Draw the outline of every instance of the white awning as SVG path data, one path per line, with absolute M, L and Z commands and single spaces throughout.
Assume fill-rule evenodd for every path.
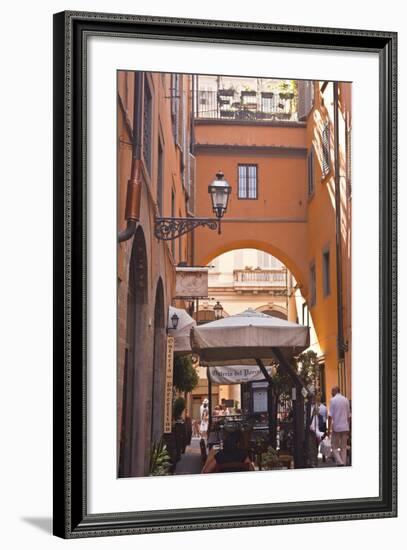
M 287 360 L 298 355 L 309 346 L 309 328 L 301 325 L 248 309 L 242 313 L 224 318 L 202 325 L 193 327 L 191 331 L 191 345 L 192 351 L 200 356 L 201 363 L 208 365 L 227 365 L 256 364 L 255 358 L 276 360 L 272 350 L 277 347 Z
M 187 355 L 191 353 L 190 332 L 192 327 L 196 325 L 196 322 L 184 309 L 176 308 L 170 305 L 169 310 L 167 327 L 172 327 L 171 317 L 176 313 L 179 319 L 177 329 L 169 328 L 168 333 L 169 335 L 174 337 L 174 353 L 177 355 Z

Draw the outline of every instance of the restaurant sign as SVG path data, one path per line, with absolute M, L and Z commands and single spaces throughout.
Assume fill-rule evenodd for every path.
M 176 298 L 203 298 L 208 297 L 208 268 L 207 268 L 176 267 Z
M 167 336 L 166 357 L 166 366 L 165 389 L 164 419 L 164 433 L 171 433 L 172 429 L 172 412 L 173 390 L 173 367 L 174 345 L 174 337 L 170 336 Z
M 237 365 L 236 366 L 226 367 L 209 367 L 210 371 L 210 378 L 213 383 L 220 384 L 238 384 L 257 381 L 263 381 L 266 379 L 258 366 L 246 365 L 247 366 Z M 265 368 L 271 377 L 273 373 L 273 367 L 269 366 Z

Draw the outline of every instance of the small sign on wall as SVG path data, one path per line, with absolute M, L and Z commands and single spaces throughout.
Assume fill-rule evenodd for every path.
M 176 267 L 176 297 L 178 298 L 193 297 L 200 298 L 208 296 L 208 268 L 188 268 Z
M 165 391 L 164 423 L 164 433 L 171 433 L 172 429 L 172 410 L 173 388 L 173 367 L 174 345 L 174 337 L 170 336 L 167 336 L 166 357 L 166 368 Z

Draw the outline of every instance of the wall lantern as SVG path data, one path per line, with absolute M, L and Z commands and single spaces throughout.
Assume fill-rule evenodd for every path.
M 176 330 L 178 326 L 179 318 L 177 314 L 175 312 L 171 317 L 172 329 Z
M 218 300 L 213 308 L 215 315 L 215 320 L 218 320 L 222 318 L 223 314 L 223 307 L 220 303 Z
M 213 230 L 218 229 L 218 234 L 221 234 L 221 219 L 225 214 L 227 210 L 229 198 L 231 191 L 231 187 L 228 182 L 224 179 L 224 175 L 220 170 L 216 175 L 215 179 L 208 187 L 208 192 L 210 195 L 212 203 L 212 210 L 217 218 L 196 218 L 192 217 L 186 218 L 180 218 L 172 217 L 168 218 L 160 217 L 156 217 L 155 222 L 155 237 L 161 240 L 173 240 L 191 231 L 200 226 L 205 226 Z
M 211 197 L 212 203 L 212 208 L 214 213 L 219 221 L 219 226 L 218 231 L 220 234 L 220 220 L 226 212 L 231 191 L 231 187 L 228 183 L 224 178 L 224 174 L 220 171 L 216 175 L 216 179 L 208 187 L 208 191 Z

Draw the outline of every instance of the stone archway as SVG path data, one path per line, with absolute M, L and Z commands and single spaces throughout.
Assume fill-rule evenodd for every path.
M 261 306 L 257 308 L 255 310 L 263 313 L 269 315 L 285 320 L 287 320 L 287 309 L 280 306 L 276 304 L 271 304 L 273 305 L 266 304 L 268 305 Z
M 143 446 L 141 441 L 143 436 L 141 428 L 143 421 L 141 417 L 143 409 L 142 396 L 143 390 L 139 380 L 143 371 L 145 337 L 146 329 L 145 325 L 147 314 L 148 293 L 147 276 L 148 278 L 146 245 L 143 231 L 140 226 L 136 231 L 133 241 L 129 266 L 126 331 L 126 345 L 124 370 L 122 418 L 120 444 L 119 477 L 130 477 L 144 474 L 144 466 L 145 460 Z
M 196 265 L 207 265 L 215 258 L 227 252 L 239 249 L 255 249 L 272 255 L 283 263 L 293 275 L 301 289 L 303 296 L 306 296 L 308 291 L 308 280 L 304 260 L 301 255 L 299 261 L 293 260 L 293 257 L 270 242 L 260 239 L 226 239 L 221 238 L 217 239 L 207 239 L 204 246 L 199 246 L 200 240 L 195 247 L 195 255 L 194 260 Z
M 152 377 L 151 428 L 151 442 L 158 441 L 161 437 L 163 432 L 164 412 L 165 359 L 166 325 L 166 320 L 163 283 L 160 276 L 157 285 L 155 298 L 154 321 L 154 349 Z

